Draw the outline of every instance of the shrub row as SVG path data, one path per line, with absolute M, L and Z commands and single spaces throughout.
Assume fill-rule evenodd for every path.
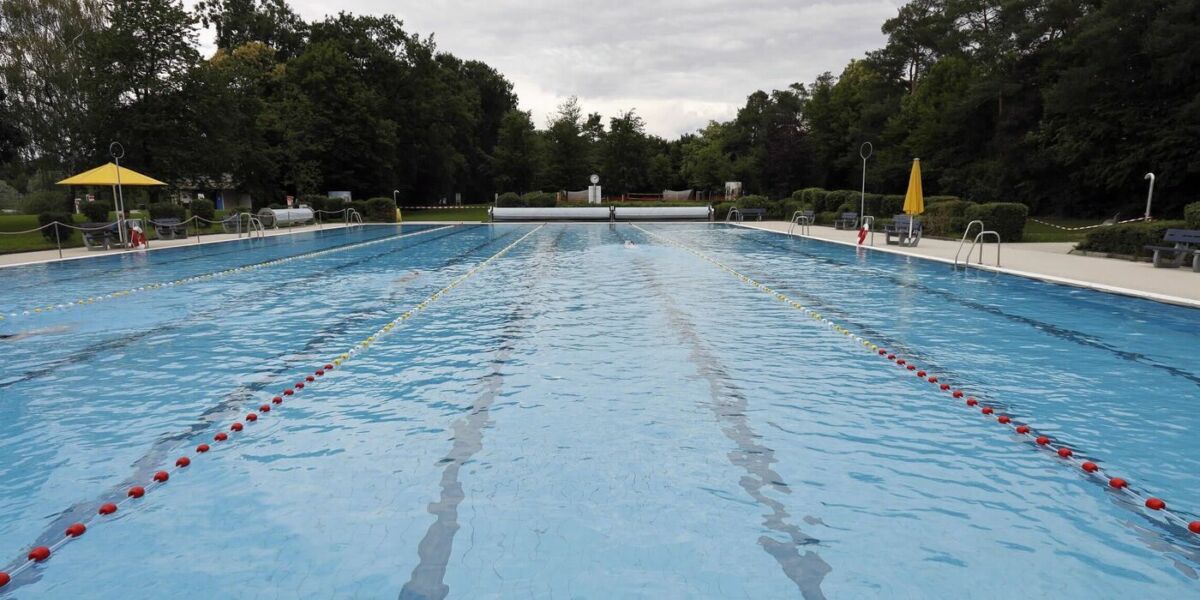
M 543 208 L 556 206 L 556 198 L 555 194 L 544 192 L 530 192 L 523 195 L 518 195 L 513 192 L 505 192 L 498 197 L 495 205 L 498 207 L 536 207 Z
M 1101 227 L 1091 230 L 1077 246 L 1079 250 L 1134 256 L 1149 256 L 1150 252 L 1144 250 L 1145 245 L 1162 245 L 1162 239 L 1167 229 L 1176 228 L 1190 228 L 1189 221 L 1157 221 L 1149 223 L 1131 223 Z
M 374 222 L 396 222 L 396 206 L 392 198 L 386 197 L 375 197 L 367 200 L 363 209 L 358 209 L 362 214 L 364 220 Z
M 987 229 L 996 231 L 1000 236 L 1003 242 L 1021 242 L 1029 211 L 1026 205 L 1019 203 L 985 203 L 983 204 L 972 204 L 966 208 L 965 215 L 966 221 L 981 220 Z
M 1184 211 L 1184 218 L 1186 229 L 1200 229 L 1200 202 L 1195 202 L 1185 206 Z
M 112 209 L 110 205 L 105 202 L 95 201 L 93 202 L 85 202 L 81 205 L 80 210 L 85 216 L 88 222 L 109 222 L 109 214 Z

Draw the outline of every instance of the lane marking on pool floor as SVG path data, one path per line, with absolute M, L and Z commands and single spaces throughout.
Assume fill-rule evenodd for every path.
M 1200 519 L 1190 521 L 1177 511 L 1168 509 L 1165 500 L 1136 491 L 1128 481 L 1120 477 L 1110 476 L 1095 462 L 1078 457 L 1076 450 L 1045 435 L 1041 435 L 1030 426 L 1002 412 L 997 415 L 998 403 L 981 401 L 920 368 L 909 360 L 896 355 L 782 293 L 742 273 L 717 259 L 674 239 L 649 231 L 636 224 L 630 225 L 653 238 L 692 254 L 737 277 L 744 283 L 752 286 L 851 339 L 877 356 L 897 365 L 936 386 L 932 388 L 946 393 L 955 399 L 963 399 L 963 405 L 972 409 L 978 408 L 980 414 L 1026 438 L 1033 438 L 1034 446 L 1083 471 L 1087 477 L 1105 484 L 1114 491 L 1125 495 L 1147 509 L 1144 514 L 1160 515 L 1170 524 L 1179 526 L 1194 534 L 1200 535 Z
M 296 261 L 374 245 L 429 233 L 454 227 L 451 224 L 410 233 L 391 236 L 330 248 L 295 255 L 168 281 L 154 283 L 100 295 L 77 299 L 63 303 L 48 305 L 6 314 L 0 313 L 0 321 L 60 311 L 75 307 L 127 296 L 137 293 L 188 284 L 292 262 Z
M 38 546 L 30 549 L 23 562 L 9 572 L 0 571 L 0 589 L 35 564 L 45 561 L 65 545 L 85 534 L 89 527 L 108 516 L 115 514 L 125 505 L 136 502 L 168 482 L 170 478 L 190 466 L 193 460 L 231 441 L 233 435 L 243 432 L 248 425 L 273 412 L 278 412 L 286 399 L 290 399 L 325 375 L 368 349 L 376 342 L 478 273 L 544 227 L 541 224 L 479 263 L 389 322 L 330 361 L 318 367 L 309 374 L 302 375 L 297 382 L 254 410 L 247 413 L 244 418 L 229 425 L 228 431 L 220 430 L 213 437 L 212 446 L 208 443 L 199 443 L 192 456 L 183 455 L 176 460 L 174 466 L 155 472 L 151 481 L 143 485 L 133 485 L 126 493 L 126 497 L 118 502 L 107 502 L 100 505 L 96 514 L 84 521 L 75 523 L 66 528 L 63 538 L 49 546 Z

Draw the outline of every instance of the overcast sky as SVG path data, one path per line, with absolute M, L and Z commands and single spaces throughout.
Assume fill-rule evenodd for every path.
M 465 59 L 479 59 L 491 65 L 513 82 L 523 110 L 531 110 L 539 128 L 565 97 L 578 96 L 585 111 L 609 116 L 632 108 L 645 118 L 649 132 L 671 138 L 698 129 L 711 120 L 730 119 L 752 91 L 782 88 L 796 81 L 807 83 L 826 70 L 838 74 L 848 61 L 884 44 L 881 26 L 905 0 L 653 0 L 617 2 L 586 2 L 573 0 L 290 0 L 290 4 L 309 22 L 341 10 L 355 13 L 394 14 L 403 20 L 407 31 L 434 36 L 439 48 Z M 211 48 L 211 35 L 200 36 L 206 48 Z

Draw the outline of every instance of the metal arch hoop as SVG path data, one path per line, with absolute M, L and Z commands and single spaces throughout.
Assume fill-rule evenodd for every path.
M 112 157 L 116 159 L 124 158 L 125 153 L 123 145 L 115 141 L 110 143 L 109 148 L 109 152 Z
M 860 147 L 860 157 L 864 160 L 870 158 L 873 154 L 873 145 L 869 142 L 864 142 Z

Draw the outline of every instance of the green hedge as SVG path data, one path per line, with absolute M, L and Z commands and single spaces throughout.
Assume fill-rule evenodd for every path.
M 539 207 L 543 208 L 556 206 L 556 195 L 551 193 L 543 192 L 529 192 L 521 196 L 520 199 L 524 206 L 533 207 Z
M 195 199 L 190 203 L 190 207 L 192 215 L 208 221 L 213 221 L 215 216 L 215 205 L 211 200 L 205 199 Z
M 966 208 L 965 216 L 967 221 L 976 220 L 983 221 L 985 228 L 999 233 L 1003 242 L 1021 242 L 1024 229 L 1028 216 L 1028 206 L 1018 203 L 987 203 L 983 204 L 974 204 Z
M 495 202 L 495 206 L 500 207 L 523 207 L 525 204 L 519 195 L 513 192 L 506 192 L 499 195 Z
M 72 214 L 68 212 L 45 212 L 38 214 L 39 226 L 44 227 L 56 221 L 61 224 L 50 227 L 40 230 L 43 237 L 50 242 L 60 241 L 65 242 L 73 236 L 75 231 L 63 224 L 71 224 L 73 221 Z M 55 231 L 58 231 L 57 237 Z
M 1186 228 L 1191 229 L 1200 229 L 1200 202 L 1195 202 L 1185 206 L 1184 211 L 1184 217 Z
M 1150 252 L 1144 250 L 1145 245 L 1161 245 L 1166 229 L 1187 227 L 1186 221 L 1157 221 L 1149 223 L 1131 223 L 1101 227 L 1091 230 L 1077 246 L 1079 250 L 1134 256 L 1149 256 Z
M 95 201 L 93 202 L 86 202 L 82 203 L 80 210 L 89 222 L 108 222 L 111 209 L 110 205 L 104 202 Z
M 736 207 L 736 203 L 731 201 L 723 201 L 714 205 L 713 219 L 719 221 L 724 221 L 730 209 Z
M 928 205 L 924 214 L 921 218 L 925 234 L 933 236 L 953 237 L 961 234 L 969 221 L 966 214 L 972 203 L 960 200 L 947 200 Z
M 344 201 L 341 199 L 333 199 L 323 195 L 313 194 L 299 196 L 298 205 L 306 205 L 314 211 L 335 211 L 344 208 Z M 323 219 L 329 216 L 323 215 Z
M 21 197 L 19 202 L 21 212 L 25 214 L 56 213 L 73 213 L 73 200 L 62 193 L 57 191 L 40 191 L 30 193 Z
M 396 221 L 396 206 L 392 198 L 388 197 L 377 197 L 368 199 L 365 203 L 365 210 L 362 214 L 364 220 L 374 222 L 386 222 L 390 223 Z
M 160 202 L 149 205 L 148 210 L 151 220 L 158 220 L 172 218 L 176 218 L 182 220 L 186 219 L 185 210 L 182 206 L 167 202 Z

